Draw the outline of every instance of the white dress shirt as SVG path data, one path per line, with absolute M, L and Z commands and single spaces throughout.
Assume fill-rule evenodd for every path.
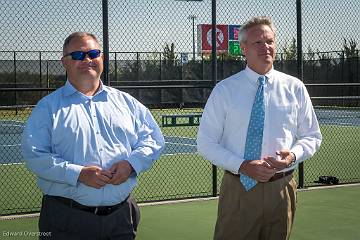
M 247 67 L 246 69 L 219 82 L 213 90 L 205 106 L 200 123 L 197 139 L 197 146 L 198 152 L 215 165 L 237 174 L 244 159 L 244 154 L 247 131 L 254 99 L 257 91 L 259 74 Z M 272 69 L 265 75 L 267 78 L 264 89 L 265 115 L 261 158 L 268 156 L 276 157 L 276 150 L 288 149 L 296 155 L 296 164 L 282 171 L 288 171 L 299 163 L 312 156 L 320 146 L 322 138 L 317 119 L 308 93 L 305 86 L 299 79 Z

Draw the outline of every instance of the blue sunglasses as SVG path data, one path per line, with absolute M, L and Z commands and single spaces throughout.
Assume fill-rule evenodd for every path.
M 65 55 L 63 57 L 71 56 L 72 58 L 72 60 L 79 60 L 83 61 L 84 60 L 86 55 L 88 55 L 90 59 L 94 59 L 99 57 L 101 53 L 101 50 L 97 49 L 94 49 L 87 52 L 79 51 L 75 51 Z

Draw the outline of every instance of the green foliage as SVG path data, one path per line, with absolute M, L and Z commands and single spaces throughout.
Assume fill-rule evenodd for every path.
M 122 66 L 118 66 L 118 70 L 117 68 L 118 74 L 118 79 L 116 79 L 116 81 L 120 80 L 121 81 L 131 81 L 136 80 L 138 79 L 139 71 L 139 65 L 138 61 L 134 60 L 136 61 L 125 61 L 125 64 Z
M 324 60 L 331 59 L 331 55 L 327 52 L 323 52 L 317 51 L 316 54 L 317 55 L 319 60 Z
M 305 59 L 310 60 L 314 60 L 315 58 L 315 54 L 316 54 L 312 49 L 310 45 L 308 45 L 307 50 L 307 54 L 306 52 L 307 58 Z
M 164 61 L 165 65 L 170 66 L 177 66 L 178 64 L 178 57 L 175 53 L 175 47 L 174 43 L 171 43 L 170 47 L 166 42 L 163 53 L 164 59 Z
M 164 61 L 165 65 L 176 66 L 178 65 L 179 61 L 178 55 L 175 52 L 175 47 L 174 43 L 171 43 L 170 47 L 166 42 L 163 53 L 164 59 Z
M 170 46 L 166 43 L 164 47 L 163 54 L 163 61 L 162 59 L 163 66 L 162 73 L 163 79 L 168 80 L 182 79 L 181 67 L 178 56 L 175 52 L 175 46 L 172 42 Z
M 344 37 L 344 42 L 343 44 L 345 56 L 346 58 L 359 57 L 359 49 L 357 49 L 357 43 L 354 39 L 350 39 L 348 42 Z
M 296 60 L 297 58 L 297 49 L 296 40 L 293 36 L 293 38 L 290 44 L 288 45 L 287 41 L 282 49 L 283 53 L 283 60 Z

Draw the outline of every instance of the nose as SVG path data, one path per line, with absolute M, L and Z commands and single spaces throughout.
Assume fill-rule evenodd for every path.
M 261 42 L 263 43 L 259 45 L 263 48 L 269 48 L 269 46 L 271 45 L 266 42 Z
M 88 62 L 93 60 L 88 56 L 90 55 L 86 54 L 83 60 L 84 61 Z

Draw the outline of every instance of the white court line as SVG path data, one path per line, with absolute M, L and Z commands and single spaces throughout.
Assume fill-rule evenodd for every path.
M 180 136 L 164 136 L 166 137 L 170 137 L 184 139 L 192 139 L 193 140 L 197 138 L 192 138 Z
M 196 152 L 192 152 L 184 153 L 185 152 L 177 153 L 172 153 L 162 154 L 162 156 L 171 156 L 180 155 L 184 155 L 195 154 L 193 153 L 198 154 L 197 150 Z
M 333 125 L 338 126 L 338 125 L 349 126 L 356 126 L 359 124 L 349 123 L 345 123 L 331 122 L 324 122 L 319 124 L 329 125 Z
M 161 154 L 164 156 L 168 156 L 181 155 L 185 155 L 197 153 L 197 151 L 193 152 L 187 152 L 173 153 Z M 196 145 L 183 143 L 177 143 L 165 141 L 165 143 L 175 145 L 181 145 L 189 147 L 196 147 Z M 181 137 L 177 136 L 164 136 L 167 137 L 178 138 L 182 139 L 195 140 L 196 138 Z
M 0 147 L 8 147 L 21 146 L 21 144 L 10 144 L 6 145 L 0 145 Z
M 5 166 L 18 165 L 25 165 L 25 162 L 20 162 L 22 163 L 10 163 L 0 164 L 0 166 Z
M 182 145 L 187 146 L 196 147 L 196 145 L 183 143 L 179 143 L 169 142 L 164 142 L 168 144 L 178 145 Z

